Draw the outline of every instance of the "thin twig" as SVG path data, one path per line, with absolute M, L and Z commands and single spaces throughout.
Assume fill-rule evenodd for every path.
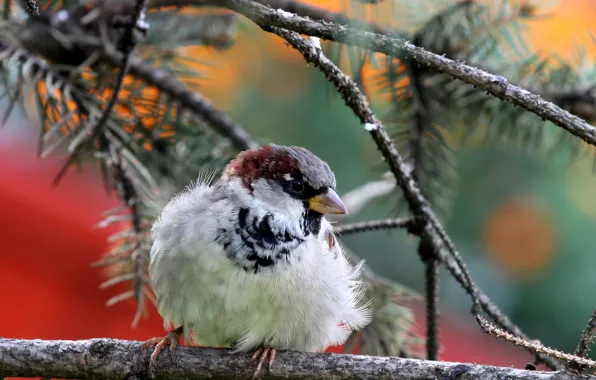
M 538 352 L 567 361 L 568 363 L 572 363 L 576 366 L 585 366 L 594 369 L 596 368 L 596 361 L 582 357 L 562 352 L 545 346 L 539 343 L 528 341 L 515 336 L 492 325 L 481 317 L 476 318 L 479 320 L 482 327 L 487 333 L 506 340 L 531 352 Z
M 373 220 L 347 224 L 334 227 L 335 232 L 340 235 L 347 235 L 370 231 L 386 229 L 405 228 L 410 228 L 414 222 L 412 218 L 389 218 L 391 219 Z
M 477 286 L 473 280 L 470 282 L 466 282 L 457 263 L 452 260 L 445 259 L 443 253 L 439 251 L 439 257 L 443 265 L 448 269 L 452 276 L 468 294 L 476 294 L 477 300 L 477 304 L 472 306 L 474 310 L 479 306 L 497 325 L 510 332 L 510 333 L 527 341 L 531 340 L 520 328 L 511 321 L 509 317 L 504 314 L 481 289 Z M 551 369 L 562 369 L 561 363 L 539 352 L 536 356 L 537 361 L 544 363 Z M 481 322 L 477 319 L 480 324 Z
M 439 331 L 439 268 L 434 246 L 427 239 L 421 239 L 418 248 L 418 253 L 425 266 L 425 287 L 426 309 L 426 321 L 427 333 L 426 338 L 427 360 L 439 360 L 439 354 L 440 346 L 438 329 Z
M 591 347 L 593 343 L 596 332 L 596 310 L 594 310 L 586 326 L 581 335 L 580 340 L 577 347 L 574 355 L 583 358 L 587 357 L 590 351 Z M 570 362 L 568 368 L 579 369 L 579 367 L 576 363 Z

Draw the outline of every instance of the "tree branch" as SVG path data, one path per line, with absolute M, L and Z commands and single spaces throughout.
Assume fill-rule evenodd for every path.
M 279 9 L 316 20 L 349 26 L 361 30 L 415 41 L 417 35 L 408 36 L 406 32 L 399 32 L 388 26 L 357 20 L 340 13 L 330 11 L 324 8 L 295 0 L 257 0 L 259 4 L 267 5 L 274 9 Z M 585 120 L 590 121 L 596 117 L 593 103 L 585 100 L 585 91 L 581 89 L 562 94 L 542 92 L 528 88 L 531 92 L 550 100 L 560 107 L 567 110 Z M 149 8 L 156 8 L 174 6 L 180 7 L 189 6 L 218 6 L 218 0 L 149 0 Z M 429 22 L 438 21 L 460 9 L 475 4 L 474 0 L 463 0 L 435 15 Z M 593 95 L 588 97 L 593 100 Z M 123 2 L 133 0 L 122 0 Z
M 107 339 L 98 339 L 70 341 L 18 340 L 0 338 L 0 377 L 82 378 L 87 379 L 149 379 L 149 359 L 152 349 L 142 349 L 143 342 Z M 510 379 L 533 380 L 547 380 L 596 379 L 594 376 L 580 376 L 562 372 L 543 372 L 469 364 L 430 361 L 392 357 L 378 357 L 321 353 L 307 353 L 279 351 L 271 370 L 264 375 L 262 379 L 387 379 L 411 380 L 424 379 L 492 380 Z M 255 372 L 249 354 L 235 354 L 227 349 L 222 349 L 180 346 L 172 356 L 167 349 L 160 355 L 155 367 L 155 379 L 210 379 L 214 378 L 241 379 L 249 378 Z
M 127 64 L 128 68 L 128 73 L 155 87 L 210 124 L 213 129 L 229 139 L 236 150 L 244 150 L 254 148 L 258 145 L 245 130 L 228 115 L 215 107 L 208 99 L 188 88 L 174 76 L 167 72 L 145 62 L 135 54 L 130 54 Z M 30 20 L 25 24 L 27 33 L 19 35 L 19 40 L 27 49 L 36 53 L 51 61 L 59 60 L 59 64 L 72 65 L 73 62 L 63 60 L 76 56 L 75 65 L 79 65 L 88 58 L 96 50 L 101 52 L 103 60 L 119 68 L 125 55 L 110 44 L 103 46 L 97 36 L 87 35 L 80 29 L 75 36 L 69 36 L 83 52 L 84 56 L 78 56 L 64 47 L 61 41 L 56 40 L 52 29 L 51 20 L 40 19 Z M 81 17 L 80 13 L 89 12 L 87 5 L 68 11 L 72 14 L 67 19 L 71 22 L 80 21 Z M 122 8 L 127 9 L 135 4 L 130 0 L 123 0 Z M 2 41 L 0 48 L 4 45 L 11 46 L 6 42 Z M 119 3 L 107 2 L 106 6 Z M 154 2 L 148 1 L 148 9 Z M 43 41 L 43 45 L 40 47 L 39 41 Z M 117 10 L 108 9 L 116 13 Z
M 373 220 L 353 223 L 341 225 L 334 227 L 335 233 L 342 235 L 346 235 L 369 231 L 386 229 L 407 228 L 411 228 L 414 224 L 414 220 L 410 218 L 389 218 L 391 219 Z
M 393 35 L 397 35 L 394 31 L 384 26 L 357 20 L 340 13 L 333 12 L 320 7 L 294 0 L 260 0 L 257 2 L 275 9 L 282 9 L 286 11 L 298 14 L 304 17 L 340 24 L 347 25 L 364 30 L 369 30 L 376 33 Z M 149 0 L 148 7 L 155 8 L 175 6 L 179 7 L 186 6 L 211 5 L 218 5 L 219 0 Z M 122 0 L 125 1 L 133 1 L 131 0 Z
M 580 340 L 576 349 L 575 354 L 577 356 L 583 358 L 587 357 L 589 353 L 594 340 L 594 336 L 596 335 L 596 310 L 594 310 L 586 326 L 581 335 Z M 568 368 L 579 369 L 581 366 L 575 363 L 569 363 Z
M 426 340 L 426 350 L 427 354 L 426 358 L 430 360 L 439 360 L 440 349 L 439 334 L 439 269 L 438 262 L 435 251 L 435 248 L 430 241 L 421 238 L 418 248 L 418 253 L 425 266 L 425 283 L 426 315 L 426 327 L 427 331 Z
M 220 0 L 217 4 L 242 14 L 258 24 L 279 27 L 300 33 L 367 49 L 374 52 L 378 52 L 397 57 L 410 58 L 434 71 L 446 74 L 471 84 L 499 98 L 521 107 L 555 124 L 592 145 L 596 145 L 596 128 L 552 103 L 544 100 L 538 95 L 532 93 L 522 88 L 511 84 L 504 78 L 427 51 L 405 40 L 393 36 L 361 30 L 341 25 L 313 20 L 283 11 L 275 10 L 257 3 L 245 0 Z

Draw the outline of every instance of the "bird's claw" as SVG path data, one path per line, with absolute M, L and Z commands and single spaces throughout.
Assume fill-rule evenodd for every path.
M 270 347 L 261 347 L 256 350 L 253 355 L 251 359 L 253 361 L 259 360 L 258 361 L 257 367 L 253 376 L 253 380 L 254 379 L 258 378 L 261 373 L 262 367 L 267 358 L 268 364 L 268 369 L 270 370 L 272 364 L 275 358 L 276 350 Z
M 160 353 L 165 347 L 165 346 L 170 345 L 170 352 L 173 354 L 176 348 L 179 344 L 179 340 L 183 330 L 182 328 L 178 328 L 168 333 L 165 337 L 156 337 L 149 339 L 143 343 L 143 348 L 147 348 L 151 346 L 156 345 L 156 346 L 150 358 L 150 362 L 149 371 L 152 376 L 155 372 L 155 368 L 157 359 Z

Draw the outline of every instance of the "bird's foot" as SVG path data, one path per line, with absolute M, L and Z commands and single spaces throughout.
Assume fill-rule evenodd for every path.
M 181 326 L 169 332 L 166 336 L 162 337 L 155 337 L 148 340 L 143 344 L 143 348 L 147 348 L 151 346 L 156 345 L 156 346 L 150 358 L 150 366 L 149 368 L 150 374 L 154 374 L 155 370 L 156 363 L 158 356 L 165 346 L 170 345 L 170 352 L 174 353 L 175 350 L 179 343 L 180 338 L 183 333 L 183 326 Z
M 270 369 L 273 362 L 275 358 L 276 349 L 269 347 L 261 347 L 256 350 L 253 355 L 251 360 L 254 361 L 258 360 L 257 367 L 253 376 L 253 380 L 254 379 L 258 378 L 261 373 L 262 367 L 267 358 L 268 364 L 268 369 Z

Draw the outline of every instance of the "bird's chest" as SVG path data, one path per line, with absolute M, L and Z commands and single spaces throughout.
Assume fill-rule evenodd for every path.
M 186 304 L 183 319 L 191 323 L 197 338 L 197 343 L 213 346 L 222 346 L 237 343 L 245 339 L 247 347 L 274 340 L 278 346 L 285 346 L 289 349 L 310 349 L 309 331 L 327 322 L 332 315 L 326 308 L 323 294 L 329 294 L 332 289 L 326 289 L 325 281 L 317 277 L 316 257 L 308 255 L 308 245 L 297 249 L 287 260 L 256 272 L 244 269 L 227 260 L 219 260 L 195 264 L 195 268 L 186 267 L 186 271 L 194 271 L 198 273 L 188 276 L 195 279 L 194 286 L 190 287 L 184 297 Z

